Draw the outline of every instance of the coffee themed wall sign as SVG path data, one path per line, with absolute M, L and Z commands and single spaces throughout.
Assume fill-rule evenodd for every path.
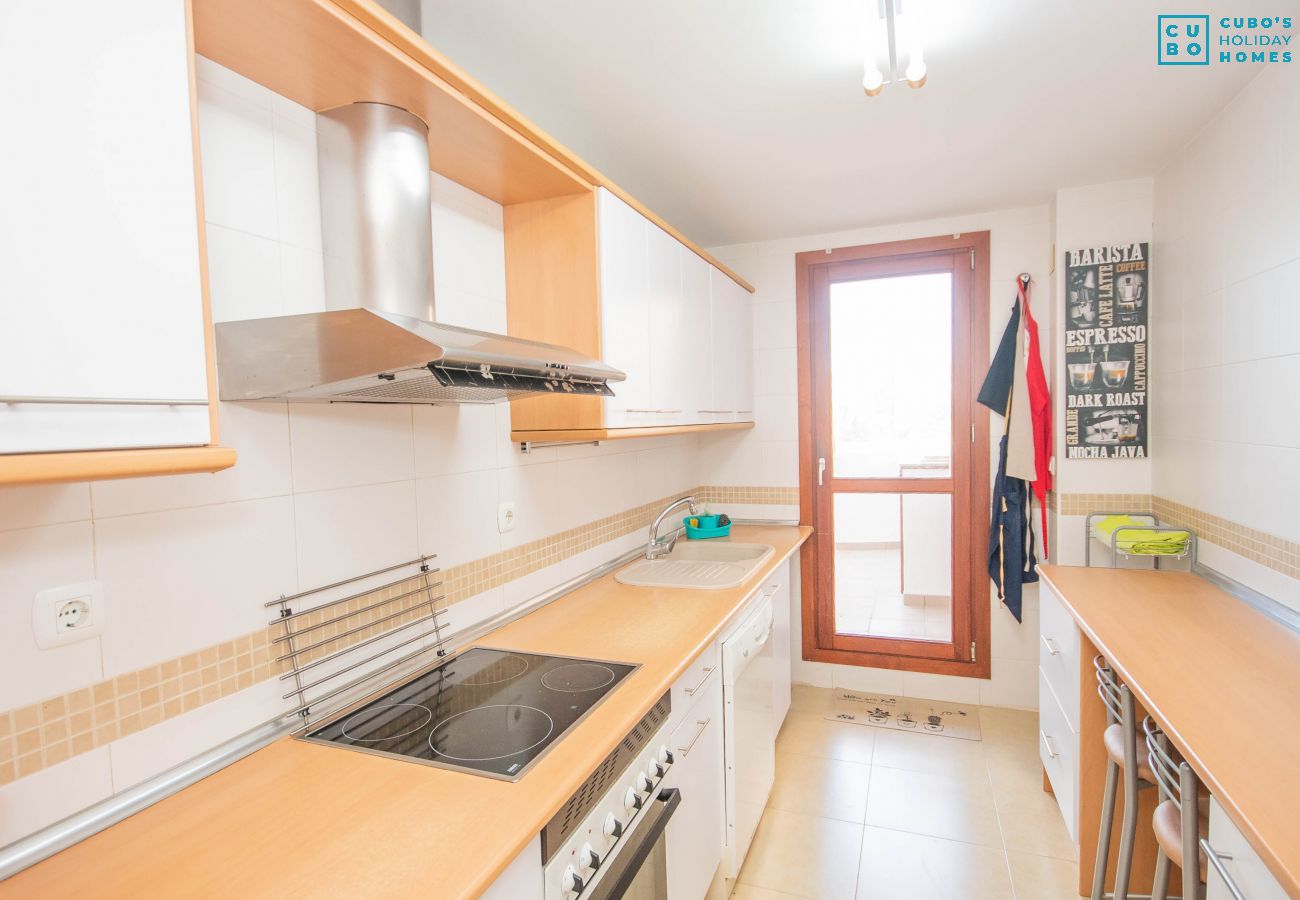
M 1149 245 L 1145 243 L 1099 246 L 1065 253 L 1065 325 L 1066 401 L 1065 442 L 1068 459 L 1146 458 L 1148 445 L 1148 321 L 1150 282 Z

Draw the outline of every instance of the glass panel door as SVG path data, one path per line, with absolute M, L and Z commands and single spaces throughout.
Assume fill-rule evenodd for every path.
M 974 433 L 969 370 L 972 327 L 969 253 L 876 258 L 827 266 L 812 278 L 810 334 L 815 454 L 819 481 L 813 495 L 817 531 L 816 622 L 818 645 L 835 650 L 935 660 L 968 660 L 972 633 L 971 448 Z

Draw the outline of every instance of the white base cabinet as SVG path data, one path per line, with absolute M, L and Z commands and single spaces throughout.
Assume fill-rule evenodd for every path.
M 1047 584 L 1040 583 L 1039 746 L 1039 754 L 1072 841 L 1079 842 L 1078 802 L 1079 756 L 1078 714 L 1080 693 L 1080 632 L 1061 601 Z
M 792 644 L 791 627 L 791 565 L 788 560 L 780 566 L 769 579 L 763 590 L 771 595 L 773 606 L 773 620 L 771 642 L 773 657 L 773 711 L 772 734 L 778 735 L 791 705 L 791 678 L 792 674 L 791 653 Z
M 673 754 L 676 785 L 681 790 L 682 803 L 667 828 L 668 878 L 668 900 L 701 900 L 707 893 L 720 863 L 724 834 L 723 711 L 720 673 L 715 669 L 710 675 L 707 686 L 697 695 L 698 699 L 673 732 L 670 747 Z
M 1227 880 L 1212 863 L 1209 867 L 1206 900 L 1234 900 L 1235 895 L 1226 880 L 1231 881 L 1239 894 L 1251 900 L 1285 900 L 1287 894 L 1216 800 L 1212 798 L 1210 804 L 1208 841 L 1225 873 Z

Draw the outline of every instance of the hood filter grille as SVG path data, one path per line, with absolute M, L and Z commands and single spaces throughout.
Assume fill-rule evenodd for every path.
M 565 377 L 546 377 L 522 371 L 505 371 L 483 367 L 462 367 L 430 363 L 427 368 L 429 374 L 410 372 L 380 375 L 373 386 L 342 392 L 336 398 L 340 400 L 405 403 L 413 402 L 432 403 L 494 402 L 539 394 L 555 394 L 579 396 L 613 396 L 613 392 L 604 382 Z

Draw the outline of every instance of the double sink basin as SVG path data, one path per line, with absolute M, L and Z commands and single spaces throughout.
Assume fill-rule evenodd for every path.
M 753 543 L 734 543 L 712 540 L 708 541 L 679 541 L 670 553 L 655 560 L 638 560 L 615 574 L 616 582 L 631 586 L 683 589 L 706 589 L 717 590 L 737 587 L 743 583 L 774 554 L 774 549 L 768 545 Z

